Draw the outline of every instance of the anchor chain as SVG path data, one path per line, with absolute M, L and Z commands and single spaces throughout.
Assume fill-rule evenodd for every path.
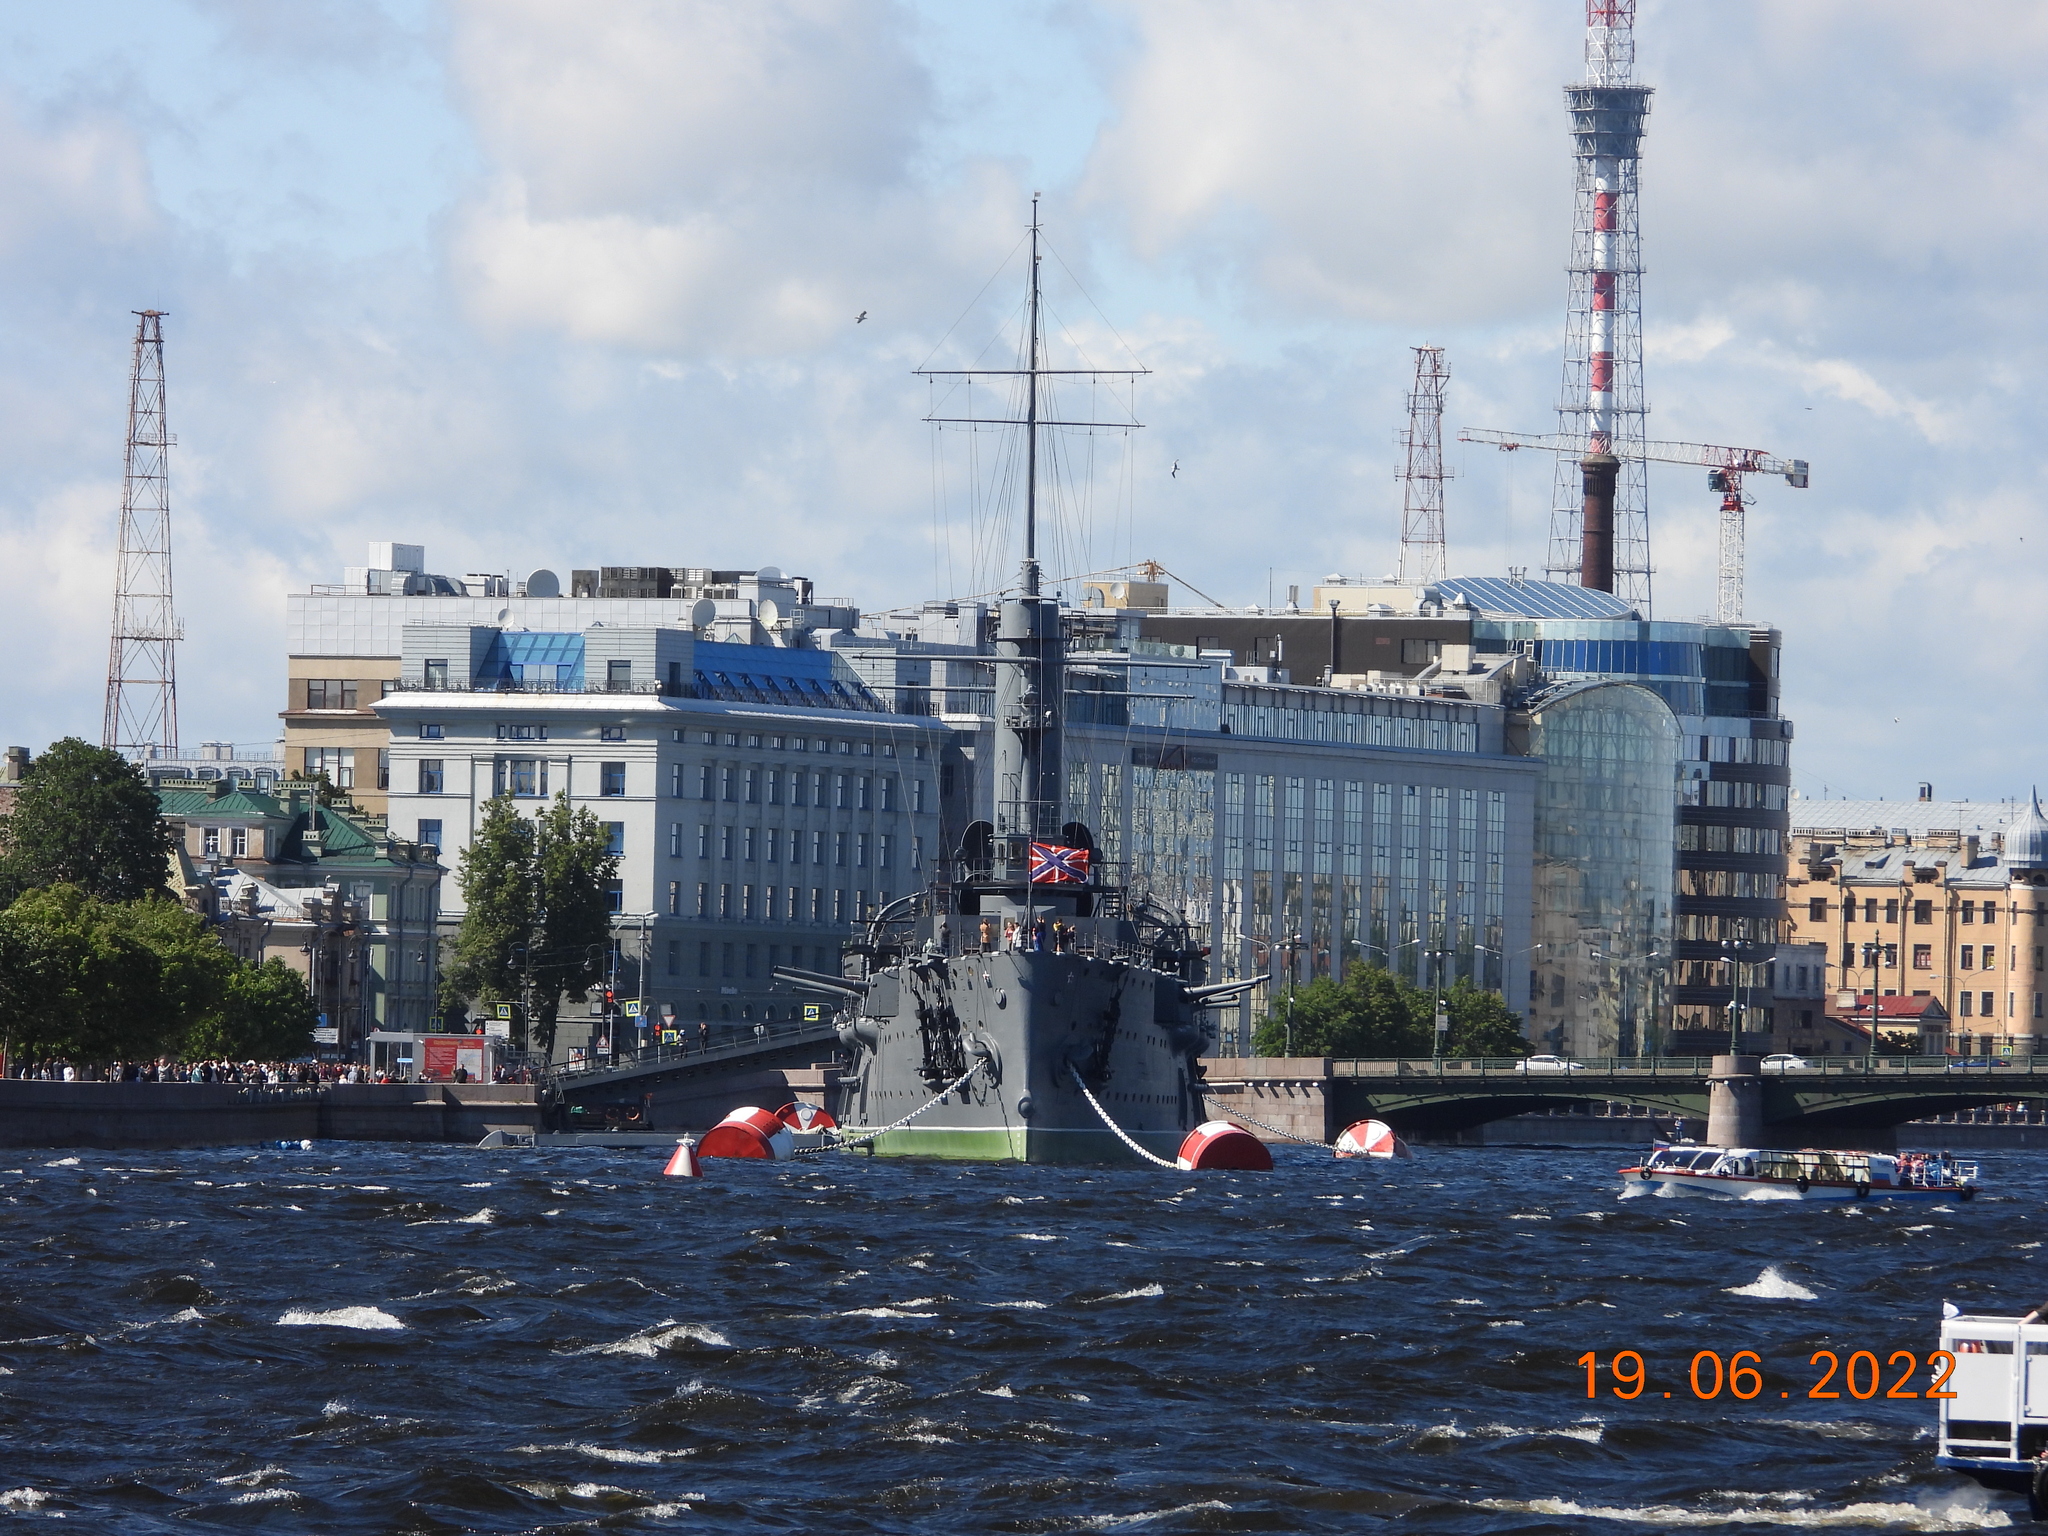
M 1140 1145 L 1117 1124 L 1103 1108 L 1089 1089 L 1078 1068 L 1070 1062 L 1069 1069 L 1079 1089 L 1106 1126 L 1128 1147 L 1142 1158 L 1158 1166 L 1177 1170 L 1180 1165 L 1176 1162 L 1158 1157 Z
M 795 1156 L 815 1155 L 833 1150 L 846 1150 L 863 1145 L 895 1130 L 902 1128 L 960 1088 L 987 1064 L 983 1061 L 977 1061 L 951 1083 L 918 1108 L 891 1124 L 859 1136 L 833 1141 L 816 1147 L 796 1149 Z

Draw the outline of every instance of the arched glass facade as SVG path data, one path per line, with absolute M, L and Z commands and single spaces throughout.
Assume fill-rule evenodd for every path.
M 1549 1048 L 1582 1056 L 1630 1056 L 1655 1050 L 1662 974 L 1672 952 L 1675 864 L 1676 784 L 1682 738 L 1676 716 L 1658 693 L 1637 684 L 1595 683 L 1572 687 L 1541 701 L 1531 713 L 1528 753 L 1544 762 L 1535 813 L 1534 916 L 1528 1034 Z

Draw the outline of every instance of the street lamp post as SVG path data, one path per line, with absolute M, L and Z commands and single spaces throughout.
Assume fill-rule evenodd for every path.
M 1741 999 L 1741 971 L 1743 955 L 1751 947 L 1741 941 L 1725 939 L 1720 945 L 1730 967 L 1730 1055 L 1739 1055 L 1741 1051 L 1741 1025 L 1744 1010 Z
M 1425 951 L 1425 956 L 1432 962 L 1433 988 L 1435 1003 L 1433 1024 L 1434 1058 L 1440 1064 L 1445 1053 L 1449 1024 L 1447 1001 L 1444 995 L 1443 972 L 1445 960 L 1454 956 L 1454 950 L 1439 947 Z M 1442 941 L 1439 935 L 1439 946 Z
M 1870 1006 L 1869 1035 L 1866 1048 L 1866 1070 L 1874 1072 L 1876 1063 L 1878 1031 L 1880 966 L 1883 958 L 1884 946 L 1880 943 L 1866 942 L 1863 947 L 1866 967 L 1872 970 Z

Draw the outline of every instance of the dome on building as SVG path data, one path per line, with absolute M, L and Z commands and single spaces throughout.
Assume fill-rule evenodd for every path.
M 2048 869 L 2048 817 L 2044 815 L 2037 791 L 2034 791 L 2029 808 L 2016 819 L 2004 833 L 2003 856 L 2010 869 Z

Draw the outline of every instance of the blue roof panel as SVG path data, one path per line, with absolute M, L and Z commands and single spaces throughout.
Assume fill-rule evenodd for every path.
M 1435 592 L 1444 601 L 1460 598 L 1482 613 L 1499 616 L 1549 619 L 1631 620 L 1641 617 L 1631 605 L 1609 592 L 1561 583 L 1542 581 L 1519 581 L 1495 577 L 1455 577 L 1434 583 Z

